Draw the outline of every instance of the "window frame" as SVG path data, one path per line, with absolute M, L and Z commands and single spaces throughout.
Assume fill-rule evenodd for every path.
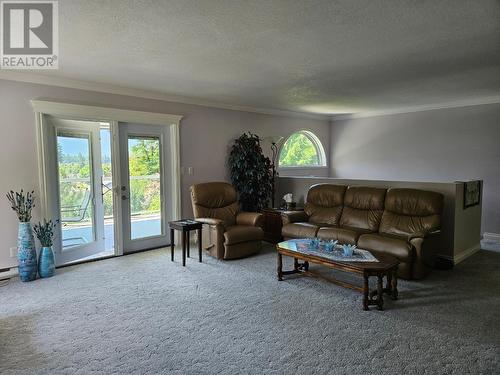
M 323 169 L 328 168 L 328 163 L 323 145 L 319 138 L 309 129 L 301 129 L 294 131 L 287 136 L 283 138 L 280 143 L 278 152 L 277 157 L 277 169 L 281 170 L 316 169 Z M 301 165 L 296 165 L 284 166 L 280 164 L 280 155 L 284 145 L 291 137 L 297 133 L 301 134 L 307 137 L 312 143 L 316 150 L 318 157 L 319 164 Z

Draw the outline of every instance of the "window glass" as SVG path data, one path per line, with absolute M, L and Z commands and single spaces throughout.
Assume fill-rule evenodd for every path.
M 324 154 L 322 148 L 320 151 L 321 144 L 311 132 L 301 131 L 292 134 L 284 143 L 280 150 L 279 159 L 279 166 L 284 167 L 307 166 L 321 166 L 325 165 L 322 155 Z

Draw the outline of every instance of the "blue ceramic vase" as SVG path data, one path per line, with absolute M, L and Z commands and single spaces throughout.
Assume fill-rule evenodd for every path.
M 34 238 L 32 230 L 31 223 L 27 222 L 19 222 L 18 243 L 18 251 L 19 273 L 21 281 L 26 282 L 35 280 L 37 273 L 37 258 Z
M 39 259 L 38 264 L 38 273 L 41 278 L 46 278 L 54 276 L 55 270 L 54 254 L 52 248 L 53 247 L 42 247 L 40 251 Z

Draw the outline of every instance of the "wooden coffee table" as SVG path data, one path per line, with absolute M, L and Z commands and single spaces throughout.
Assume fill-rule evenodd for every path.
M 369 305 L 376 305 L 379 310 L 383 310 L 384 303 L 383 298 L 384 293 L 389 294 L 394 301 L 398 298 L 397 279 L 398 260 L 390 255 L 378 254 L 373 254 L 379 262 L 348 262 L 333 260 L 314 254 L 315 255 L 300 250 L 293 241 L 285 241 L 277 244 L 277 266 L 278 280 L 283 280 L 283 275 L 295 274 L 298 273 L 322 278 L 341 286 L 355 290 L 363 293 L 363 310 L 369 310 Z M 318 274 L 309 270 L 309 263 L 314 263 L 326 266 L 333 269 L 339 270 L 344 272 L 358 274 L 363 276 L 363 285 L 362 287 Z M 283 271 L 282 260 L 283 255 L 294 258 L 294 269 L 289 271 Z M 377 278 L 377 289 L 370 292 L 369 285 L 369 279 L 372 275 Z M 383 279 L 385 276 L 387 280 L 386 287 L 383 286 Z M 299 263 L 300 259 L 304 263 Z

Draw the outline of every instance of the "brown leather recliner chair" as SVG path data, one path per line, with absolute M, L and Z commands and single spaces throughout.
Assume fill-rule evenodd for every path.
M 237 199 L 237 194 L 233 186 L 224 182 L 210 182 L 190 186 L 191 198 L 194 216 L 197 221 L 203 222 L 202 247 L 217 259 L 230 259 L 241 258 L 261 251 L 264 234 L 262 227 L 264 218 L 261 213 L 240 212 L 240 206 Z

